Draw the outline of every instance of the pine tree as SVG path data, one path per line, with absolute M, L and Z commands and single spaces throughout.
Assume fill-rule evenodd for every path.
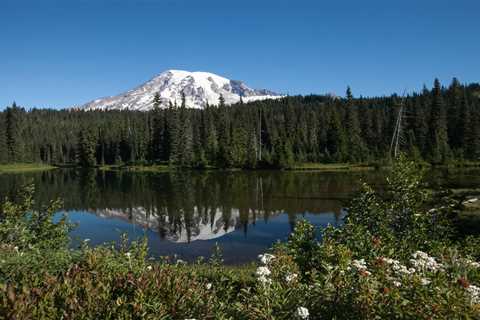
M 291 144 L 288 138 L 283 141 L 277 141 L 275 148 L 275 166 L 279 168 L 292 168 L 294 165 L 295 160 L 294 159 L 294 155 L 292 149 Z
M 468 159 L 478 161 L 480 158 L 480 113 L 478 108 L 476 111 L 472 108 L 465 91 L 462 100 L 461 115 L 462 121 L 460 130 L 462 139 L 461 144 L 463 147 L 464 153 L 464 157 Z
M 5 120 L 4 113 L 0 113 L 0 163 L 7 163 L 8 161 L 7 153 L 6 134 L 6 129 L 5 131 L 6 125 Z
M 340 162 L 345 161 L 347 157 L 347 138 L 343 127 L 341 124 L 340 116 L 338 111 L 334 106 L 330 114 L 329 125 L 327 133 L 327 149 L 330 159 Z
M 83 129 L 79 132 L 78 140 L 77 153 L 78 164 L 83 167 L 93 167 L 96 165 L 96 161 L 95 152 L 96 144 L 92 134 L 87 131 Z
M 225 101 L 222 95 L 220 95 L 218 111 L 218 156 L 217 160 L 220 167 L 230 167 L 232 163 L 230 156 L 230 152 L 231 132 L 229 110 L 225 105 Z
M 178 148 L 179 148 L 178 144 L 180 143 L 179 138 L 180 125 L 179 120 L 179 112 L 178 108 L 176 104 L 174 105 L 170 102 L 168 112 L 167 118 L 168 116 L 166 127 L 167 131 L 167 135 L 168 151 L 168 159 L 171 164 L 177 163 L 178 153 Z
M 153 109 L 156 110 L 160 107 L 161 101 L 159 93 L 157 93 L 159 92 L 155 93 L 153 100 Z
M 22 143 L 20 135 L 20 123 L 20 114 L 21 110 L 17 106 L 15 102 L 11 106 L 5 110 L 5 139 L 7 155 L 7 160 L 11 163 L 18 162 L 22 161 L 21 146 Z
M 415 99 L 415 104 L 412 111 L 413 117 L 414 144 L 421 154 L 425 154 L 427 151 L 428 136 L 429 132 L 427 113 L 428 107 L 429 102 L 427 102 L 425 97 L 429 95 L 428 90 L 424 89 L 424 95 L 420 97 Z
M 236 167 L 244 167 L 247 159 L 248 134 L 245 129 L 240 126 L 235 126 L 232 130 L 232 137 L 230 146 L 229 150 L 230 154 L 229 155 L 231 166 Z
M 348 160 L 352 162 L 357 162 L 365 160 L 366 155 L 365 152 L 366 147 L 361 136 L 361 132 L 360 125 L 357 108 L 353 104 L 353 96 L 350 87 L 348 87 L 346 93 L 347 99 L 345 117 L 346 130 L 348 139 Z
M 431 158 L 434 163 L 444 163 L 448 158 L 450 154 L 450 151 L 448 143 L 448 137 L 445 106 L 442 95 L 442 89 L 439 80 L 435 78 L 432 96 L 431 114 L 430 131 L 430 138 Z
M 461 116 L 462 109 L 463 91 L 462 86 L 457 78 L 453 78 L 451 84 L 448 89 L 448 105 L 446 109 L 446 113 L 448 114 L 448 141 L 451 148 L 456 149 L 460 148 L 461 142 L 461 133 L 460 131 L 462 119 Z
M 217 161 L 218 153 L 218 145 L 217 130 L 214 122 L 214 118 L 213 111 L 210 106 L 207 105 L 205 111 L 203 112 L 204 116 L 202 118 L 204 122 L 203 126 L 204 130 L 204 141 L 206 157 L 209 163 L 213 164 Z
M 185 95 L 186 94 L 182 93 L 182 102 L 181 106 L 178 111 L 178 122 L 174 131 L 173 139 L 175 142 L 173 145 L 171 158 L 170 160 L 175 164 L 181 166 L 192 166 L 194 158 L 193 149 L 193 130 L 189 111 L 186 107 L 186 100 Z
M 256 131 L 252 130 L 249 134 L 247 142 L 246 159 L 245 167 L 253 169 L 257 167 L 258 157 L 258 135 Z
M 167 158 L 165 147 L 166 143 L 167 143 L 166 138 L 166 130 L 164 117 L 162 112 L 156 107 L 153 112 L 152 131 L 151 144 L 150 148 L 151 152 L 151 156 L 150 156 L 153 161 L 157 161 L 164 160 Z

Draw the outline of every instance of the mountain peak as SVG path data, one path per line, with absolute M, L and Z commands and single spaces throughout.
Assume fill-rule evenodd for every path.
M 277 99 L 282 97 L 282 95 L 263 89 L 253 89 L 247 86 L 244 82 L 237 80 L 231 80 L 221 76 L 212 73 L 199 71 L 193 72 L 188 71 L 171 69 L 163 72 L 136 88 L 115 96 L 97 99 L 82 106 L 87 110 L 134 110 L 147 111 L 153 108 L 154 95 L 158 93 L 160 97 L 160 107 L 167 107 L 171 104 L 180 104 L 182 99 L 182 94 L 185 94 L 186 106 L 193 108 L 203 108 L 207 103 L 211 105 L 218 105 L 220 96 L 223 96 L 226 104 L 231 104 L 239 102 L 241 98 L 245 102 L 268 99 Z

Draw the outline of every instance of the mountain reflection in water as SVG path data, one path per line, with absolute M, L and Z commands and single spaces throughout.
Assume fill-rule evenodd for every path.
M 156 174 L 144 173 L 69 170 L 65 169 L 38 173 L 0 176 L 0 196 L 11 195 L 15 189 L 31 180 L 35 183 L 37 205 L 44 204 L 53 199 L 61 198 L 64 202 L 63 211 L 67 213 L 70 220 L 78 224 L 72 235 L 74 245 L 88 237 L 93 245 L 119 240 L 120 234 L 125 233 L 132 239 L 145 236 L 149 239 L 150 253 L 155 256 L 177 254 L 190 261 L 200 256 L 208 257 L 216 241 L 222 248 L 226 262 L 235 263 L 249 261 L 268 248 L 277 240 L 285 240 L 293 229 L 297 219 L 306 219 L 318 226 L 337 225 L 341 223 L 345 202 L 358 187 L 360 181 L 376 181 L 379 172 L 342 173 L 259 171 L 225 172 L 219 171 L 204 172 L 190 171 L 176 171 Z

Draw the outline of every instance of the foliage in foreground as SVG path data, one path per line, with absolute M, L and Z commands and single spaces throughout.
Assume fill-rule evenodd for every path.
M 367 186 L 351 205 L 343 227 L 339 229 L 327 228 L 318 241 L 314 227 L 306 222 L 299 222 L 288 242 L 275 246 L 271 253 L 260 256 L 260 266 L 228 267 L 221 264 L 221 255 L 216 251 L 210 261 L 191 264 L 166 259 L 154 262 L 147 259 L 147 242 L 124 243 L 117 249 L 110 247 L 89 248 L 86 243 L 78 250 L 68 250 L 64 240 L 68 230 L 65 224 L 45 224 L 45 232 L 39 232 L 37 215 L 51 218 L 51 214 L 31 213 L 26 206 L 4 205 L 0 235 L 2 244 L 0 251 L 0 318 L 125 319 L 348 319 L 398 318 L 407 319 L 468 319 L 480 317 L 480 266 L 478 259 L 477 239 L 458 240 L 449 224 L 450 202 L 438 203 L 434 209 L 428 207 L 432 199 L 422 188 L 420 177 L 414 164 L 403 159 L 396 165 L 387 181 L 387 192 L 379 194 Z M 45 246 L 53 240 L 62 246 Z M 21 230 L 9 219 L 18 219 Z

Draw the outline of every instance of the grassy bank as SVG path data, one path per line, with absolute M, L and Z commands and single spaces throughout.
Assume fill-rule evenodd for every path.
M 121 170 L 135 172 L 163 172 L 172 170 L 173 168 L 167 165 L 106 165 L 98 167 L 99 170 L 108 171 L 119 171 Z
M 3 173 L 20 173 L 29 172 L 42 171 L 55 169 L 57 167 L 53 166 L 44 164 L 26 163 L 18 163 L 14 164 L 0 164 L 0 174 Z
M 356 171 L 373 170 L 379 167 L 374 166 L 366 164 L 344 164 L 340 163 L 336 164 L 334 163 L 330 164 L 320 163 L 304 163 L 295 165 L 288 170 L 301 171 L 334 171 L 332 172 L 339 171 Z
M 291 167 L 283 169 L 272 167 L 268 167 L 256 168 L 259 170 L 278 170 L 301 171 L 343 172 L 341 171 L 352 172 L 381 169 L 387 169 L 390 167 L 385 163 L 360 163 L 356 164 L 344 163 L 297 163 Z M 166 163 L 160 164 L 135 164 L 105 165 L 97 166 L 98 170 L 111 171 L 121 171 L 119 170 L 134 172 L 149 172 L 151 173 L 185 169 L 194 170 L 223 170 L 234 171 L 245 170 L 241 168 L 222 168 L 213 166 L 184 168 L 174 166 Z M 80 168 L 74 164 L 64 165 L 29 164 L 22 163 L 18 164 L 6 164 L 0 165 L 0 173 L 17 173 L 34 171 L 49 170 L 56 168 Z M 447 164 L 432 164 L 425 162 L 419 162 L 418 167 L 435 168 L 444 168 L 450 170 L 460 169 L 460 170 L 480 168 L 480 162 L 466 161 L 452 161 Z
M 372 170 L 376 168 L 375 166 L 364 164 L 335 164 L 313 163 L 302 163 L 287 169 L 276 168 L 274 167 L 269 167 L 253 169 L 231 168 L 223 168 L 212 166 L 208 166 L 200 168 L 193 167 L 189 168 L 182 168 L 166 164 L 160 165 L 115 165 L 99 166 L 100 170 L 112 171 L 121 170 L 137 172 L 162 172 L 181 169 L 198 170 L 225 170 L 230 171 L 253 170 L 278 170 L 301 171 L 322 171 L 326 172 L 349 171 L 355 171 Z

